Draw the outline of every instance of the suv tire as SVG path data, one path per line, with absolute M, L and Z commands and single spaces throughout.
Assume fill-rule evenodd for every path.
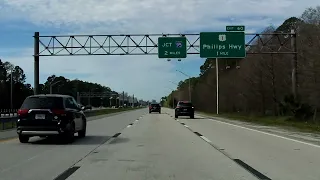
M 84 138 L 86 135 L 86 129 L 87 125 L 85 120 L 83 120 L 84 125 L 83 129 L 78 132 L 78 136 L 81 138 Z
M 72 123 L 70 129 L 71 130 L 66 131 L 62 136 L 64 142 L 67 143 L 72 143 L 74 141 L 75 137 L 74 135 L 75 131 L 75 127 L 74 123 Z
M 175 118 L 178 118 L 178 115 L 175 115 Z
M 20 135 L 19 134 L 19 139 L 20 143 L 28 143 L 29 139 L 29 137 L 28 136 Z
M 190 115 L 190 118 L 193 119 L 194 119 L 194 114 Z

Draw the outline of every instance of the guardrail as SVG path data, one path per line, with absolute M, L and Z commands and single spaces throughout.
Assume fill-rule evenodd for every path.
M 12 111 L 7 110 L 5 111 L 0 111 L 0 131 L 2 130 L 11 129 L 16 127 L 16 122 L 18 118 L 17 115 L 17 110 L 10 110 Z M 94 108 L 91 110 L 86 110 L 84 111 L 85 115 L 89 117 L 94 115 L 96 111 L 110 109 L 108 108 Z M 109 108 L 114 110 L 116 108 Z
M 17 116 L 17 113 L 18 109 L 0 109 L 0 117 L 12 117 Z

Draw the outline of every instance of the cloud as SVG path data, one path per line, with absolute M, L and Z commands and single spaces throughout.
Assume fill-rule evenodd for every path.
M 0 21 L 12 18 L 28 22 L 38 27 L 46 27 L 46 33 L 51 33 L 47 30 L 61 28 L 61 33 L 68 34 L 117 34 L 177 33 L 207 31 L 224 31 L 226 25 L 238 24 L 245 25 L 248 32 L 252 33 L 271 24 L 278 25 L 285 19 L 291 16 L 299 16 L 307 6 L 316 6 L 319 0 L 270 0 L 266 1 L 256 0 L 226 0 L 222 1 L 212 0 L 186 0 L 182 1 L 160 0 L 119 0 L 115 1 L 107 0 L 1 0 L 0 5 Z M 177 81 L 182 80 L 174 70 L 180 67 L 192 65 L 192 61 L 200 59 L 193 56 L 184 63 L 177 64 L 152 56 L 79 56 L 75 57 L 41 57 L 40 71 L 45 74 L 51 73 L 60 74 L 70 73 L 75 74 L 86 74 L 87 78 L 82 79 L 108 85 L 119 91 L 125 90 L 147 99 L 154 98 L 158 99 L 169 91 L 163 87 L 171 86 L 168 80 Z M 6 58 L 24 69 L 30 79 L 33 79 L 33 66 L 32 59 L 33 49 L 19 49 L 20 54 L 7 56 Z M 195 71 L 199 71 L 199 67 L 194 67 Z

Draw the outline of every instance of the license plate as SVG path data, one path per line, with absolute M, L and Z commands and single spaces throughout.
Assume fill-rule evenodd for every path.
M 184 109 L 184 111 L 187 111 L 187 109 Z
M 45 119 L 45 114 L 36 114 L 35 117 L 35 119 Z

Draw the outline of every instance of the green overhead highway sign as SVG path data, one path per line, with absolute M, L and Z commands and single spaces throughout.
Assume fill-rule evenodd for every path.
M 186 58 L 187 56 L 186 37 L 159 37 L 158 40 L 158 57 L 161 58 Z
M 245 31 L 245 26 L 226 26 L 226 31 Z
M 245 43 L 245 36 L 244 32 L 201 32 L 200 35 L 200 57 L 203 58 L 243 58 L 246 56 Z

